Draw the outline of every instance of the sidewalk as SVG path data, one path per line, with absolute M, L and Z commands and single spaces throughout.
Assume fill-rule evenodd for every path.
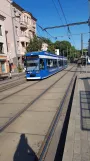
M 25 72 L 20 72 L 22 73 L 10 73 L 12 74 L 12 78 L 13 77 L 20 75 L 19 76 L 25 75 Z
M 13 72 L 11 73 L 12 77 L 19 76 L 17 75 L 21 76 L 25 74 L 25 72 L 15 73 Z M 4 74 L 0 74 L 0 76 L 4 77 L 2 76 L 8 76 L 8 78 L 10 73 L 2 73 Z
M 88 73 L 80 72 L 82 73 L 78 72 L 78 74 L 77 81 L 74 96 L 73 101 L 70 118 L 68 128 L 66 140 L 64 152 L 63 157 L 63 161 L 90 161 L 90 72 L 90 68 L 88 65 Z
M 3 79 L 1 76 L 0 81 L 0 85 L 3 85 L 1 84 L 6 83 L 12 81 L 12 79 L 14 80 L 15 78 L 15 80 L 20 77 L 24 77 L 25 76 L 25 72 L 21 72 L 23 73 L 12 73 L 12 78 L 11 80 L 8 72 L 7 75 L 6 73 L 4 80 Z

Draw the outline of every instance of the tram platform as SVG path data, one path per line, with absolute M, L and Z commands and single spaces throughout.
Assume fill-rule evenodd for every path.
M 65 145 L 63 156 L 63 157 L 62 161 L 90 161 L 90 72 L 90 66 L 87 67 L 87 73 L 86 71 L 85 73 L 86 69 L 85 67 L 80 68 L 77 75 L 76 87 L 75 88 L 73 100 L 71 112 L 69 121 L 68 128 Z

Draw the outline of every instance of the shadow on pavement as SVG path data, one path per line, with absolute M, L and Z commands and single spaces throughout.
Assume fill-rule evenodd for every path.
M 90 79 L 90 77 L 81 77 L 83 78 L 78 78 L 82 80 L 86 80 Z
M 28 141 L 26 137 L 25 138 L 25 134 L 21 134 L 19 143 L 18 144 L 16 151 L 13 157 L 13 161 L 38 161 L 38 159 L 35 153 L 28 144 Z

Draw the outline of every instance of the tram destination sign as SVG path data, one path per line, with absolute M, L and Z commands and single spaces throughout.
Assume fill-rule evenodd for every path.
M 26 59 L 35 59 L 40 58 L 36 55 L 32 55 L 30 56 L 26 56 Z

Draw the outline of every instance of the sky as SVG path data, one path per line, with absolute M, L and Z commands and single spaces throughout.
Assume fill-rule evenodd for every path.
M 20 0 L 16 0 L 14 1 L 26 10 L 32 13 L 33 15 L 37 20 L 37 24 L 38 24 L 44 28 L 46 27 L 55 26 L 59 25 L 66 24 L 65 20 L 59 5 L 58 0 Z M 46 30 L 54 37 L 58 37 L 57 38 L 57 40 L 62 41 L 65 40 L 70 41 L 71 44 L 77 49 L 81 49 L 81 33 L 85 33 L 87 34 L 83 34 L 83 48 L 87 48 L 88 46 L 89 33 L 88 35 L 89 29 L 88 24 L 84 25 L 74 26 L 70 27 L 70 29 L 72 36 L 71 35 L 69 40 L 68 35 L 68 31 L 67 27 L 55 29 L 50 30 Z M 69 23 L 87 21 L 89 17 L 89 13 L 88 0 L 60 0 L 64 13 L 66 17 L 67 23 Z M 42 31 L 38 26 L 37 28 L 37 35 L 39 36 L 43 36 L 51 39 L 51 41 L 55 42 L 56 40 L 55 38 L 53 38 L 48 34 L 44 31 Z M 73 35 L 75 34 L 80 34 L 78 35 Z M 57 12 L 58 9 L 58 14 Z M 57 8 L 57 10 L 55 9 Z M 62 18 L 62 22 L 61 20 Z M 56 8 L 55 7 L 56 5 Z

